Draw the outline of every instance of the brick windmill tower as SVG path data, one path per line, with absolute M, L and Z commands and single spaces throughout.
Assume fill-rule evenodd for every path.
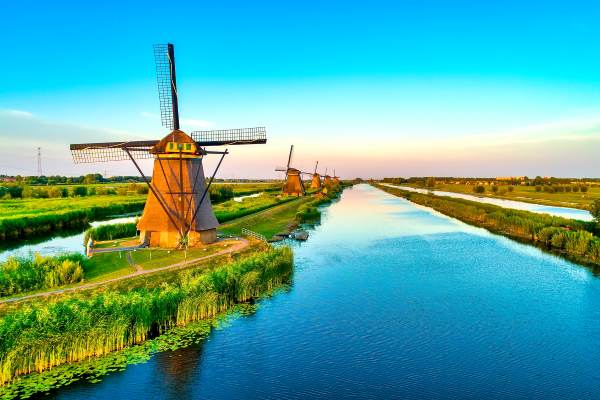
M 318 162 L 317 160 L 312 177 L 310 188 L 313 189 L 320 189 L 322 186 L 321 182 L 321 178 L 319 174 L 317 172 Z
M 332 182 L 334 185 L 339 185 L 340 183 L 339 177 L 336 174 L 335 170 L 334 168 L 334 173 L 333 177 Z
M 331 176 L 327 174 L 327 170 L 326 168 L 323 182 L 323 186 L 328 187 L 330 187 L 332 185 L 332 181 Z
M 205 147 L 214 146 L 257 144 L 266 143 L 266 133 L 264 127 L 240 129 L 208 131 L 194 131 L 189 135 L 180 129 L 176 80 L 174 48 L 172 44 L 154 46 L 162 125 L 172 131 L 159 140 L 74 144 L 70 146 L 75 163 L 131 160 L 149 188 L 148 198 L 142 216 L 137 225 L 141 242 L 154 247 L 183 248 L 199 243 L 211 243 L 217 240 L 216 230 L 218 223 L 212 210 L 209 193 L 209 189 L 218 170 L 228 150 L 220 151 L 208 151 Z M 207 155 L 221 155 L 218 164 L 207 183 L 205 179 L 203 160 Z M 153 159 L 153 173 L 151 181 L 144 175 L 138 163 L 139 159 Z
M 290 167 L 292 159 L 294 146 L 291 145 L 286 168 L 281 168 L 281 167 L 274 169 L 277 171 L 286 173 L 285 178 L 285 182 L 282 189 L 282 194 L 293 196 L 301 196 L 305 195 L 305 190 L 301 175 L 303 175 L 301 171 L 295 168 Z

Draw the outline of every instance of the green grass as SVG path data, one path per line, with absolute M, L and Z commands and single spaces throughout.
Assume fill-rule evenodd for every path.
M 299 207 L 307 202 L 311 201 L 312 197 L 306 195 L 305 197 L 297 198 L 285 203 L 257 213 L 237 219 L 229 223 L 224 224 L 219 229 L 222 233 L 232 235 L 241 235 L 241 228 L 246 228 L 263 235 L 268 239 L 272 238 L 274 234 L 290 231 L 290 227 L 296 223 L 296 214 Z
M 126 257 L 126 252 L 112 252 L 108 253 L 97 254 L 87 260 L 84 270 L 84 278 L 86 283 L 115 278 L 126 275 L 135 271 L 129 264 Z
M 134 251 L 131 254 L 132 258 L 136 264 L 140 265 L 145 270 L 150 270 L 167 266 L 180 262 L 212 255 L 226 248 L 233 246 L 234 243 L 228 242 L 230 243 L 218 243 L 205 246 L 201 248 L 191 248 L 186 251 L 180 250 L 152 249 L 142 249 Z
M 513 192 L 499 193 L 493 193 L 488 185 L 484 194 L 474 194 L 473 189 L 474 185 L 454 184 L 436 185 L 432 190 L 437 190 L 489 197 L 506 199 L 546 205 L 584 209 L 588 209 L 593 201 L 600 198 L 600 187 L 590 187 L 587 193 L 577 192 L 556 192 L 558 193 L 537 192 L 534 186 L 526 186 L 516 185 Z M 419 188 L 424 188 L 415 184 L 404 184 L 401 186 L 407 186 Z M 506 186 L 500 186 L 500 188 L 506 188 Z
M 139 203 L 145 201 L 146 195 L 132 195 L 124 196 L 115 195 L 111 196 L 99 196 L 45 199 L 24 199 L 0 200 L 0 219 L 6 218 L 25 217 L 33 217 L 45 214 L 56 213 L 60 213 L 94 207 L 104 207 L 116 204 L 122 204 Z

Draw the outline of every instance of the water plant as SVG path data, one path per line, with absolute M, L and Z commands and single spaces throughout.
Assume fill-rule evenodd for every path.
M 154 287 L 140 287 L 121 292 L 112 290 L 95 292 L 87 297 L 82 295 L 58 298 L 55 302 L 36 303 L 16 310 L 0 318 L 0 384 L 8 383 L 17 376 L 46 370 L 62 364 L 93 358 L 143 342 L 148 339 L 164 333 L 173 328 L 193 322 L 211 318 L 229 309 L 237 303 L 247 301 L 288 281 L 292 273 L 292 253 L 289 248 L 284 247 L 270 250 L 210 270 L 198 269 L 180 273 L 176 279 Z
M 42 256 L 38 254 L 26 257 L 10 257 L 5 261 L 0 263 L 0 296 L 6 296 L 38 289 L 46 289 L 79 282 L 83 280 L 84 276 L 84 269 L 85 257 L 80 254 L 73 253 L 57 256 Z
M 136 236 L 137 232 L 136 223 L 124 223 L 101 225 L 100 226 L 88 229 L 85 234 L 83 243 L 86 244 L 90 238 L 95 241 L 113 240 L 116 239 Z

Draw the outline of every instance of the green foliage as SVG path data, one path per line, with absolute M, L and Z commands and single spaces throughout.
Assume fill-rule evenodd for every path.
M 133 198 L 119 198 L 101 201 L 97 198 L 87 198 L 65 199 L 31 200 L 13 200 L 0 202 L 0 240 L 16 240 L 49 233 L 65 229 L 71 229 L 84 227 L 88 225 L 90 221 L 113 215 L 128 213 L 142 210 L 145 203 L 145 199 Z
M 97 292 L 87 297 L 64 297 L 53 303 L 36 303 L 28 307 L 18 309 L 0 319 L 0 385 L 10 381 L 16 376 L 36 371 L 39 372 L 61 364 L 95 357 L 128 347 L 146 340 L 150 335 L 161 334 L 173 328 L 193 322 L 211 318 L 240 302 L 245 302 L 288 281 L 292 273 L 293 256 L 289 247 L 269 250 L 212 270 L 198 269 L 179 274 L 177 279 L 153 288 L 137 288 L 122 292 L 108 291 Z
M 425 186 L 428 187 L 435 187 L 436 185 L 436 178 L 434 177 L 428 177 L 425 181 Z
M 600 199 L 597 199 L 592 203 L 590 207 L 590 211 L 591 215 L 595 218 L 596 222 L 600 223 Z
M 220 203 L 232 199 L 234 196 L 234 191 L 231 185 L 211 185 L 209 192 L 210 198 L 212 203 L 217 204 L 215 203 Z
M 78 196 L 80 197 L 87 196 L 88 192 L 88 190 L 86 186 L 77 186 L 72 188 L 72 196 Z
M 95 241 L 100 241 L 111 240 L 136 236 L 137 232 L 137 227 L 136 229 L 137 222 L 130 223 L 123 223 L 104 225 L 88 229 L 85 233 L 83 245 L 87 244 L 90 238 Z
M 83 265 L 86 259 L 80 254 L 75 253 L 54 257 L 46 257 L 36 254 L 32 257 L 12 257 L 1 263 L 0 264 L 0 296 L 6 296 L 38 289 L 46 289 L 79 282 L 83 279 Z
M 485 191 L 485 187 L 482 185 L 476 185 L 473 189 L 474 192 L 480 194 L 484 193 Z

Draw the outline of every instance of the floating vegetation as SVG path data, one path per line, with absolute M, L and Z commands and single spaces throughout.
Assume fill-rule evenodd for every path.
M 124 349 L 193 322 L 209 319 L 232 308 L 237 303 L 248 301 L 287 282 L 291 278 L 293 258 L 291 250 L 285 247 L 269 250 L 211 270 L 193 270 L 180 275 L 174 281 L 152 288 L 136 288 L 125 292 L 107 291 L 95 293 L 86 298 L 79 296 L 61 298 L 53 303 L 37 303 L 17 310 L 0 318 L 0 384 L 6 384 L 18 376 L 47 370 L 62 364 L 86 360 Z

